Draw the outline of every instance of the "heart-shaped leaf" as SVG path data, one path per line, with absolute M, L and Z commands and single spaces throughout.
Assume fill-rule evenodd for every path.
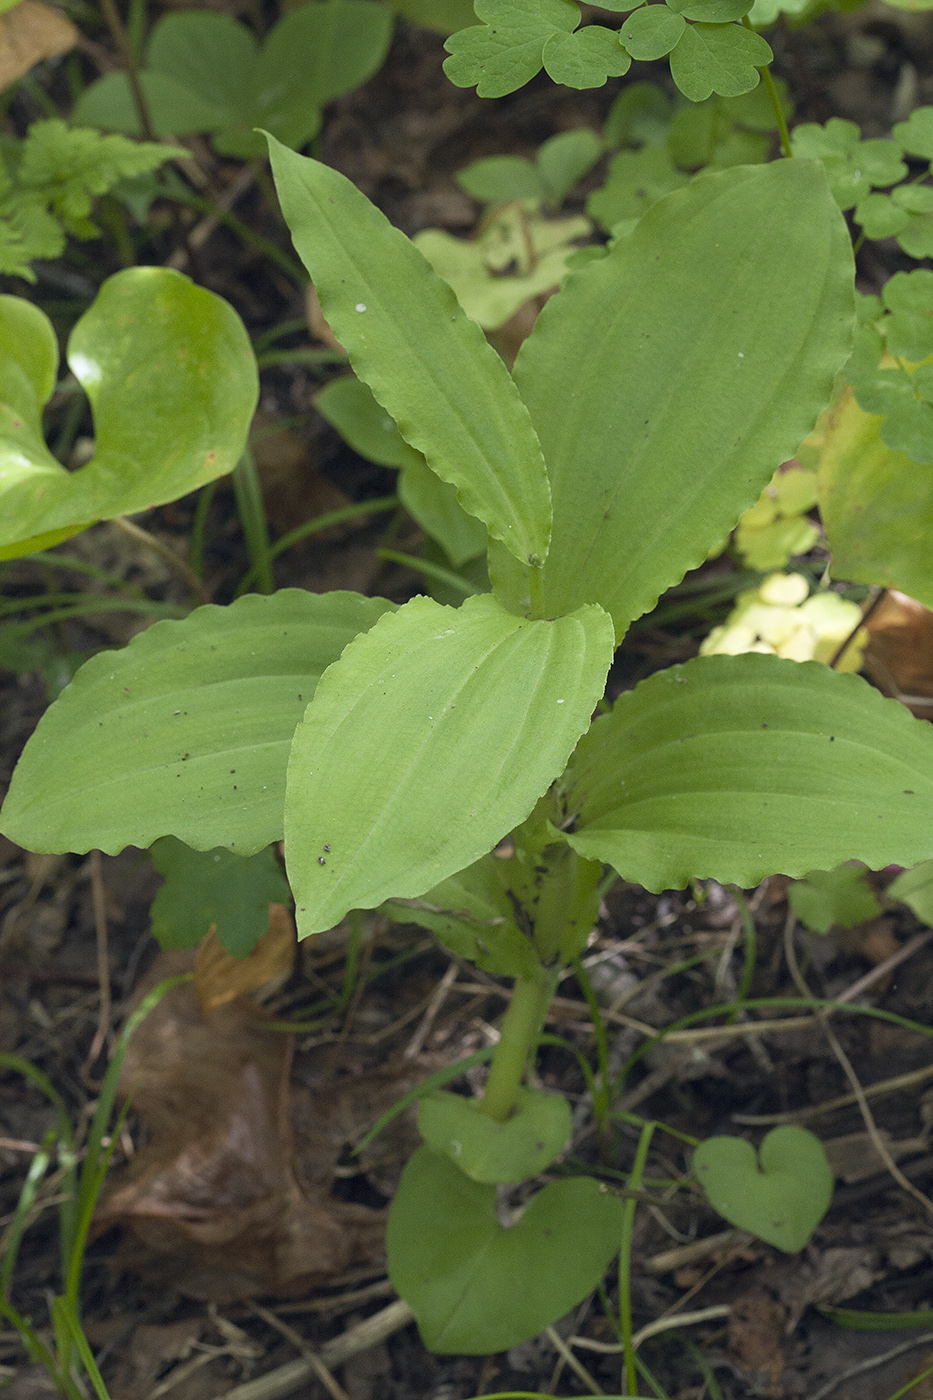
M 14 297 L 0 299 L 0 559 L 31 552 L 99 520 L 140 511 L 182 495 L 231 470 L 243 450 L 258 393 L 256 365 L 245 329 L 235 311 L 219 297 L 168 268 L 136 267 L 115 274 L 104 283 L 95 301 L 74 327 L 68 345 L 68 363 L 89 396 L 94 414 L 96 453 L 84 467 L 70 473 L 53 458 L 42 439 L 41 410 L 51 390 L 49 373 L 55 371 L 54 335 L 36 310 L 25 316 Z
M 497 1187 L 473 1181 L 443 1156 L 421 1146 L 407 1164 L 390 1211 L 387 1234 L 388 1268 L 393 1285 L 413 1310 L 425 1343 L 433 1351 L 470 1354 L 497 1353 L 532 1337 L 570 1310 L 598 1285 L 622 1235 L 623 1202 L 590 1177 L 575 1177 L 551 1183 L 533 1198 L 516 1224 L 503 1230 L 496 1215 Z
M 721 1135 L 702 1142 L 693 1155 L 693 1168 L 713 1208 L 730 1223 L 789 1253 L 803 1248 L 829 1207 L 833 1189 L 833 1175 L 820 1141 L 812 1133 L 796 1125 L 782 1125 L 768 1133 L 761 1144 L 758 1164 L 753 1146 L 744 1139 Z
M 569 1105 L 562 1095 L 536 1090 L 519 1089 L 516 1095 L 516 1110 L 510 1118 L 501 1124 L 482 1111 L 477 1102 L 454 1093 L 439 1091 L 422 1100 L 419 1108 L 418 1127 L 428 1146 L 447 1157 L 463 1172 L 475 1181 L 490 1184 L 520 1182 L 538 1174 L 549 1166 L 568 1143 L 572 1129 Z

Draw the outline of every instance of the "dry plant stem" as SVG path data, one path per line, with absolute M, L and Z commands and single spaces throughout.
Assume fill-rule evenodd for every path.
M 336 1380 L 329 1369 L 315 1352 L 309 1348 L 302 1337 L 291 1326 L 279 1319 L 275 1313 L 254 1301 L 253 1306 L 256 1314 L 288 1340 L 308 1363 L 333 1400 L 349 1400 L 347 1393 Z
M 90 853 L 90 879 L 96 938 L 96 950 L 99 997 L 98 1025 L 85 1062 L 84 1073 L 87 1076 L 104 1047 L 110 1027 L 111 1003 L 108 932 L 106 910 L 106 893 L 102 876 L 101 853 L 95 849 Z
M 765 1126 L 786 1123 L 800 1123 L 812 1120 L 849 1106 L 857 1101 L 855 1093 L 849 1093 L 817 1105 L 813 1105 L 803 1109 L 764 1115 L 732 1114 L 732 1121 L 739 1124 L 754 1126 Z M 883 1096 L 904 1089 L 914 1089 L 933 1076 L 933 1063 L 917 1070 L 864 1086 L 862 1091 L 866 1099 Z
M 357 1355 L 380 1343 L 413 1320 L 413 1315 L 408 1305 L 401 1300 L 396 1300 L 378 1313 L 353 1327 L 343 1334 L 323 1344 L 319 1351 L 319 1358 L 329 1369 L 335 1369 Z M 303 1386 L 315 1372 L 307 1360 L 299 1358 L 253 1380 L 232 1388 L 225 1393 L 223 1400 L 281 1400 Z
M 176 270 L 182 270 L 189 262 L 190 252 L 199 250 L 221 224 L 218 215 L 211 214 L 204 216 L 188 234 L 185 246 L 179 247 L 165 265 Z M 244 166 L 230 184 L 215 201 L 218 211 L 229 212 L 241 197 L 255 182 L 256 175 L 254 167 L 248 164 Z
M 682 1326 L 697 1325 L 704 1322 L 723 1319 L 729 1315 L 731 1310 L 730 1305 L 718 1304 L 689 1313 L 667 1315 L 646 1325 L 633 1335 L 632 1342 L 634 1349 L 651 1337 Z M 609 1355 L 621 1354 L 625 1348 L 623 1343 L 605 1343 L 579 1336 L 572 1336 L 567 1345 Z
M 933 1204 L 926 1195 L 913 1185 L 896 1164 L 877 1127 L 863 1088 L 847 1055 L 829 1023 L 828 1015 L 823 1010 L 816 1012 L 816 1017 L 831 1048 L 850 1083 L 866 1129 L 876 1152 L 893 1179 L 917 1201 L 929 1215 L 933 1216 Z M 802 996 L 814 996 L 800 970 L 793 941 L 796 921 L 793 911 L 789 910 L 785 924 L 784 938 L 785 956 L 790 974 Z
M 722 1249 L 729 1247 L 743 1247 L 755 1238 L 747 1232 L 730 1229 L 702 1239 L 689 1242 L 658 1253 L 645 1261 L 643 1266 L 646 1272 L 657 1275 L 672 1272 L 682 1267 L 692 1265 Z
M 568 1345 L 560 1336 L 553 1327 L 547 1327 L 544 1332 L 564 1363 L 570 1368 L 592 1395 L 601 1395 L 606 1394 L 595 1380 L 573 1354 Z
M 123 516 L 114 517 L 113 524 L 125 534 L 136 541 L 144 544 L 158 554 L 183 581 L 200 603 L 211 603 L 211 594 L 202 581 L 186 562 L 167 544 L 133 521 Z
M 857 623 L 837 648 L 829 662 L 829 666 L 834 669 L 839 663 L 860 630 L 880 605 L 887 592 L 885 588 L 873 586 L 863 606 L 861 617 Z
M 933 936 L 933 929 L 927 929 L 916 935 L 886 959 L 878 964 L 839 995 L 836 1000 L 842 1003 L 852 1001 L 923 947 Z
M 822 1400 L 845 1382 L 851 1379 L 881 1366 L 910 1350 L 929 1345 L 933 1340 L 933 1332 L 927 1332 L 901 1343 L 878 1355 L 867 1359 L 833 1377 L 810 1396 L 808 1400 Z
M 432 995 L 423 1017 L 409 1043 L 402 1052 L 404 1059 L 414 1059 L 421 1051 L 425 1041 L 455 981 L 459 971 L 459 964 L 455 961 L 451 961 L 440 982 Z

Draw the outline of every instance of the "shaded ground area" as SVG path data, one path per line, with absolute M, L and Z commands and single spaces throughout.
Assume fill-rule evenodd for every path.
M 892 871 L 873 878 L 884 912 L 854 929 L 810 936 L 787 913 L 786 882 L 777 876 L 742 901 L 712 882 L 656 897 L 620 883 L 608 893 L 585 960 L 607 1036 L 613 1117 L 597 1124 L 577 1056 L 594 1057 L 592 1017 L 581 987 L 568 977 L 553 1008 L 538 1066 L 541 1083 L 571 1097 L 575 1128 L 569 1159 L 624 1184 L 644 1117 L 658 1122 L 635 1223 L 631 1297 L 640 1356 L 662 1392 L 675 1397 L 821 1396 L 882 1400 L 933 1363 L 933 1311 L 889 1332 L 846 1331 L 820 1309 L 851 1308 L 902 1314 L 933 1310 L 933 1151 L 933 1055 L 927 1035 L 853 1011 L 821 1017 L 808 996 L 881 1009 L 929 1028 L 933 1015 L 933 933 L 884 896 Z M 416 1134 L 408 1114 L 356 1151 L 374 1121 L 426 1075 L 493 1042 L 503 990 L 419 931 L 367 915 L 293 950 L 287 918 L 273 923 L 264 955 L 242 981 L 215 948 L 201 954 L 194 983 L 171 991 L 136 1036 L 124 1077 L 137 1085 L 93 1232 L 85 1281 L 86 1330 L 114 1400 L 206 1400 L 255 1382 L 238 1400 L 328 1393 L 340 1400 L 460 1400 L 489 1391 L 618 1393 L 621 1357 L 603 1307 L 618 1297 L 614 1282 L 549 1334 L 491 1359 L 428 1355 L 384 1278 L 383 1213 Z M 31 856 L 0 838 L 0 1051 L 14 1051 L 46 1073 L 85 1130 L 115 1032 L 144 988 L 192 959 L 157 953 L 147 915 L 159 881 L 145 852 L 112 858 Z M 475 228 L 479 207 L 454 184 L 453 172 L 482 154 L 530 154 L 556 131 L 601 123 L 620 86 L 581 95 L 540 82 L 496 104 L 448 85 L 438 38 L 403 26 L 383 72 L 328 111 L 320 154 L 345 172 L 409 234 L 433 224 L 464 236 Z M 872 7 L 773 40 L 800 119 L 854 118 L 873 136 L 933 95 L 933 22 Z M 804 1122 L 825 1142 L 839 1182 L 831 1211 L 803 1253 L 785 1255 L 723 1225 L 688 1179 L 689 1139 L 746 1131 L 758 1134 L 777 1122 Z M 274 537 L 317 515 L 394 491 L 394 475 L 356 457 L 310 409 L 329 367 L 282 365 L 265 369 L 257 454 Z M 0 670 L 0 789 L 45 705 L 76 657 L 126 641 L 147 619 L 137 612 L 92 612 L 100 581 L 72 572 L 67 588 L 87 595 L 87 614 L 33 636 L 18 668 Z M 227 228 L 193 222 L 175 262 L 233 301 L 254 334 L 290 323 L 276 346 L 325 346 L 301 289 Z M 376 551 L 418 549 L 419 535 L 407 517 L 370 514 L 331 528 L 280 556 L 275 582 L 320 590 L 341 586 L 403 600 L 417 590 L 417 574 Z M 171 559 L 186 550 L 198 507 L 192 498 L 156 511 L 145 523 L 164 553 L 103 524 L 63 549 L 168 605 L 190 606 L 190 587 Z M 29 1164 L 53 1119 L 45 1099 L 14 1072 L 0 1073 L 0 1213 L 9 1222 Z M 632 631 L 612 673 L 616 691 L 665 663 L 691 656 L 716 617 L 681 597 Z M 56 1175 L 39 1186 L 12 1298 L 41 1328 L 56 1281 Z M 210 598 L 227 602 L 250 565 L 229 487 L 220 487 L 204 519 L 204 577 Z M 0 1336 L 0 1377 L 16 1400 L 49 1393 L 42 1373 L 7 1332 Z M 652 1033 L 741 995 L 793 1000 L 709 1026 L 699 1019 L 652 1043 Z M 235 214 L 267 238 L 282 240 L 259 175 L 239 185 Z M 6 595 L 24 600 L 52 589 L 48 567 L 27 561 L 5 567 Z M 41 293 L 92 294 L 91 276 L 70 266 L 42 270 Z M 875 248 L 859 264 L 863 289 L 872 290 L 900 264 Z M 240 174 L 205 150 L 201 154 L 218 197 Z

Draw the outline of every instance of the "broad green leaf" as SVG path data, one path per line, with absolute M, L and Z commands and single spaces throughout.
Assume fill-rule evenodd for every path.
M 636 60 L 652 60 L 660 58 L 669 53 L 679 40 L 685 27 L 685 20 L 666 5 L 649 4 L 633 12 L 620 31 L 620 39 L 627 50 Z
M 112 855 L 128 845 L 146 847 L 159 837 L 172 834 L 198 851 L 222 845 L 245 856 L 282 837 L 286 765 L 292 736 L 322 673 L 357 633 L 369 627 L 394 604 L 349 593 L 314 594 L 284 589 L 270 596 L 247 595 L 228 607 L 204 606 L 182 621 L 159 622 L 133 639 L 125 649 L 92 657 L 44 715 L 18 763 L 2 813 L 2 831 L 27 849 L 59 852 L 99 848 Z
M 223 847 L 197 852 L 170 835 L 154 843 L 151 854 L 155 868 L 165 879 L 151 906 L 150 916 L 153 934 L 162 948 L 195 947 L 214 925 L 222 946 L 235 957 L 247 957 L 269 926 L 269 904 L 290 901 L 290 891 L 270 846 L 250 856 L 236 856 Z
M 296 247 L 314 280 L 325 316 L 340 342 L 347 347 L 354 368 L 395 420 L 404 438 L 425 456 L 431 469 L 455 487 L 464 508 L 481 519 L 518 559 L 534 564 L 546 556 L 550 530 L 550 501 L 546 470 L 533 428 L 504 365 L 476 325 L 463 312 L 449 287 L 435 274 L 421 254 L 344 176 L 313 160 L 296 155 L 270 137 L 270 155 L 278 192 Z
M 625 75 L 631 65 L 631 57 L 620 44 L 617 33 L 596 25 L 591 25 L 573 33 L 562 31 L 556 32 L 546 41 L 543 51 L 543 62 L 546 71 L 553 81 L 578 90 L 603 86 L 608 78 Z
M 929 465 L 920 465 L 904 453 L 888 447 L 880 436 L 885 419 L 862 411 L 849 390 L 845 391 L 833 409 L 817 469 L 820 511 L 832 553 L 832 573 L 842 579 L 897 588 L 933 608 L 933 572 L 930 561 L 930 540 L 933 529 L 933 474 Z
M 878 916 L 882 912 L 879 903 L 866 879 L 866 872 L 861 865 L 846 862 L 828 871 L 815 870 L 808 873 L 803 880 L 792 882 L 788 888 L 788 900 L 796 916 L 810 931 L 825 934 L 835 925 L 850 928 Z
M 726 96 L 736 96 L 754 89 L 759 81 L 759 69 L 772 61 L 773 52 L 761 36 L 736 24 L 688 24 L 670 56 L 671 74 L 678 88 L 693 102 L 702 101 L 714 93 Z
M 528 1340 L 569 1311 L 598 1285 L 621 1240 L 624 1204 L 592 1178 L 578 1177 L 553 1182 L 534 1196 L 515 1225 L 503 1230 L 496 1215 L 496 1187 L 472 1181 L 445 1157 L 421 1146 L 407 1164 L 390 1211 L 387 1233 L 388 1267 L 391 1280 L 414 1313 L 425 1344 L 433 1351 L 463 1354 L 495 1353 Z
M 575 0 L 475 0 L 474 9 L 477 18 L 485 22 L 454 34 L 444 43 L 449 56 L 444 63 L 444 71 L 451 82 L 460 87 L 476 86 L 479 97 L 501 97 L 516 90 L 535 77 L 542 67 L 544 45 L 553 34 L 575 31 L 580 22 L 580 12 Z
M 785 1252 L 793 1253 L 802 1249 L 829 1208 L 833 1192 L 834 1177 L 820 1140 L 799 1125 L 783 1125 L 767 1133 L 760 1147 L 760 1166 L 753 1146 L 742 1137 L 716 1136 L 703 1141 L 693 1155 L 693 1169 L 714 1208 L 731 1224 L 749 1231 Z
M 428 1146 L 446 1157 L 474 1181 L 490 1184 L 514 1184 L 536 1176 L 546 1169 L 570 1142 L 572 1123 L 569 1104 L 562 1094 L 520 1088 L 517 1092 L 515 1110 L 505 1122 L 499 1123 L 481 1110 L 478 1101 L 450 1092 L 438 1091 L 419 1101 L 418 1128 Z
M 566 839 L 583 855 L 612 864 L 622 876 L 654 890 L 683 887 L 691 878 L 710 877 L 747 888 L 776 871 L 795 877 L 854 858 L 873 868 L 916 862 L 933 854 L 933 732 L 894 701 L 885 699 L 857 676 L 839 674 L 816 662 L 797 663 L 762 654 L 704 657 L 658 673 L 618 700 L 611 715 L 598 719 L 580 744 L 568 771 L 567 812 L 576 825 Z
M 141 88 L 151 117 L 153 130 L 157 136 L 172 136 L 194 132 L 212 132 L 224 124 L 224 111 L 167 74 L 144 68 L 139 75 Z M 76 102 L 72 118 L 75 123 L 138 136 L 143 134 L 138 112 L 126 74 L 121 71 L 105 75 L 87 87 Z
M 741 19 L 750 7 L 749 0 L 665 0 L 672 11 L 691 21 L 700 21 L 710 24 L 717 24 Z
M 612 614 L 618 636 L 729 533 L 740 513 L 754 503 L 779 463 L 792 457 L 830 397 L 835 373 L 848 355 L 853 330 L 853 275 L 849 235 L 817 162 L 783 161 L 707 175 L 656 203 L 629 237 L 616 240 L 607 256 L 570 275 L 561 291 L 546 304 L 516 360 L 514 376 L 545 451 L 554 503 L 553 543 L 544 570 L 544 615 L 559 615 L 587 602 L 599 602 Z M 520 582 L 494 557 L 496 585 L 514 606 L 520 601 Z
M 892 129 L 892 136 L 904 151 L 933 162 L 933 106 L 922 106 L 914 109 L 907 120 L 895 124 Z
M 486 552 L 488 535 L 482 521 L 464 511 L 453 487 L 436 476 L 419 454 L 414 454 L 416 459 L 402 467 L 399 478 L 398 493 L 402 504 L 427 534 L 440 544 L 456 569 Z
M 508 878 L 512 864 L 488 852 L 476 862 L 427 891 L 420 898 L 408 900 L 388 900 L 381 906 L 384 913 L 396 922 L 417 924 L 431 930 L 447 948 L 486 971 L 498 976 L 534 978 L 540 974 L 540 959 L 530 938 L 516 926 L 514 906 L 510 898 Z
M 327 672 L 295 736 L 289 765 L 286 807 L 286 858 L 301 937 L 333 926 L 351 907 L 371 908 L 390 898 L 415 898 L 477 859 L 527 816 L 539 796 L 561 772 L 602 691 L 613 648 L 610 619 L 598 608 L 586 608 L 552 621 L 529 621 L 506 612 L 489 594 L 470 597 L 459 610 L 417 597 L 351 644 Z
M 48 388 L 49 332 L 37 330 L 36 352 L 24 352 L 22 313 L 11 312 L 5 298 L 0 316 L 13 317 L 13 366 L 0 369 L 0 388 L 5 398 L 11 387 L 17 399 L 0 410 L 0 559 L 32 551 L 53 531 L 61 539 L 95 521 L 142 510 L 176 498 L 231 470 L 243 450 L 258 392 L 255 360 L 242 322 L 227 303 L 175 271 L 140 266 L 116 274 L 104 283 L 97 298 L 75 327 L 68 342 L 68 363 L 89 396 L 94 416 L 96 451 L 89 464 L 72 473 L 56 463 L 41 439 L 40 394 Z M 9 353 L 5 342 L 0 358 Z

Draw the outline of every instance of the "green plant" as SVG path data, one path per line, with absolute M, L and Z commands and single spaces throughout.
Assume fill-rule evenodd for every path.
M 23 299 L 0 295 L 0 539 L 0 559 L 31 553 L 55 544 L 99 520 L 138 511 L 173 499 L 233 469 L 243 450 L 259 391 L 256 365 L 245 329 L 233 309 L 220 298 L 166 268 L 130 268 L 107 279 L 91 307 L 76 323 L 68 342 L 69 366 L 90 400 L 94 415 L 95 454 L 86 465 L 71 473 L 54 458 L 43 438 L 42 411 L 55 386 L 59 355 L 54 329 L 42 311 Z
M 292 9 L 275 24 L 259 47 L 249 27 L 227 15 L 205 10 L 189 10 L 166 15 L 153 27 L 138 80 L 151 128 L 157 136 L 206 131 L 220 155 L 247 158 L 265 155 L 265 146 L 255 127 L 263 126 L 287 143 L 301 147 L 318 133 L 323 106 L 368 79 L 384 62 L 392 31 L 392 11 L 373 0 L 324 0 Z M 80 94 L 72 119 L 91 126 L 142 135 L 140 116 L 128 75 L 119 71 L 102 77 Z
M 5 1237 L 0 1273 L 0 1316 L 11 1324 L 22 1339 L 32 1363 L 43 1366 L 56 1389 L 70 1400 L 87 1400 L 81 1372 L 83 1368 L 99 1400 L 109 1398 L 81 1325 L 81 1290 L 87 1242 L 96 1203 L 106 1175 L 123 1115 L 114 1116 L 119 1077 L 135 1029 L 171 987 L 187 979 L 187 975 L 163 980 L 143 998 L 122 1029 L 107 1068 L 85 1142 L 78 1145 L 64 1101 L 44 1074 L 28 1061 L 12 1053 L 0 1053 L 0 1068 L 22 1075 L 49 1099 L 55 1111 L 56 1127 L 49 1130 L 27 1176 Z M 59 1248 L 62 1292 L 49 1298 L 52 1332 L 51 1346 L 47 1344 L 36 1325 L 11 1305 L 10 1294 L 19 1252 L 41 1181 L 54 1162 L 61 1176 L 58 1185 Z
M 933 734 L 857 677 L 761 654 L 705 657 L 651 676 L 591 724 L 614 650 L 632 621 L 723 538 L 813 426 L 850 351 L 855 315 L 850 241 L 819 161 L 796 159 L 705 174 L 657 203 L 631 233 L 566 278 L 508 371 L 421 256 L 343 177 L 272 142 L 273 169 L 286 218 L 336 336 L 404 439 L 488 530 L 491 589 L 452 609 L 421 596 L 399 607 L 383 599 L 281 591 L 155 625 L 124 649 L 90 661 L 45 716 L 19 763 L 2 816 L 5 833 L 35 849 L 118 849 L 171 834 L 200 851 L 220 846 L 246 856 L 282 838 L 302 937 L 331 926 L 351 909 L 379 907 L 435 930 L 450 947 L 516 984 L 479 1105 L 455 1095 L 424 1104 L 425 1144 L 407 1167 L 389 1220 L 390 1271 L 432 1348 L 495 1351 L 538 1331 L 595 1286 L 624 1235 L 624 1204 L 592 1177 L 563 1177 L 544 1186 L 511 1229 L 499 1224 L 497 1191 L 553 1165 L 566 1133 L 566 1109 L 525 1081 L 557 977 L 580 953 L 596 918 L 605 866 L 656 891 L 706 876 L 748 887 L 776 869 L 795 876 L 854 857 L 874 867 L 933 856 Z
M 104 136 L 93 130 L 67 127 L 59 118 L 33 123 L 22 141 L 10 136 L 0 137 L 0 273 L 35 280 L 30 264 L 36 258 L 52 259 L 62 255 L 68 234 L 81 240 L 96 237 L 99 231 L 90 218 L 93 199 L 114 189 L 120 182 L 153 171 L 167 159 L 188 154 L 183 148 L 133 141 L 117 135 Z
M 819 1141 L 812 1134 L 795 1125 L 785 1125 L 768 1132 L 760 1147 L 760 1169 L 752 1146 L 743 1139 L 723 1136 L 709 1138 L 696 1149 L 692 1165 L 713 1206 L 731 1223 L 790 1253 L 803 1247 L 828 1208 L 833 1190 L 833 1175 Z

